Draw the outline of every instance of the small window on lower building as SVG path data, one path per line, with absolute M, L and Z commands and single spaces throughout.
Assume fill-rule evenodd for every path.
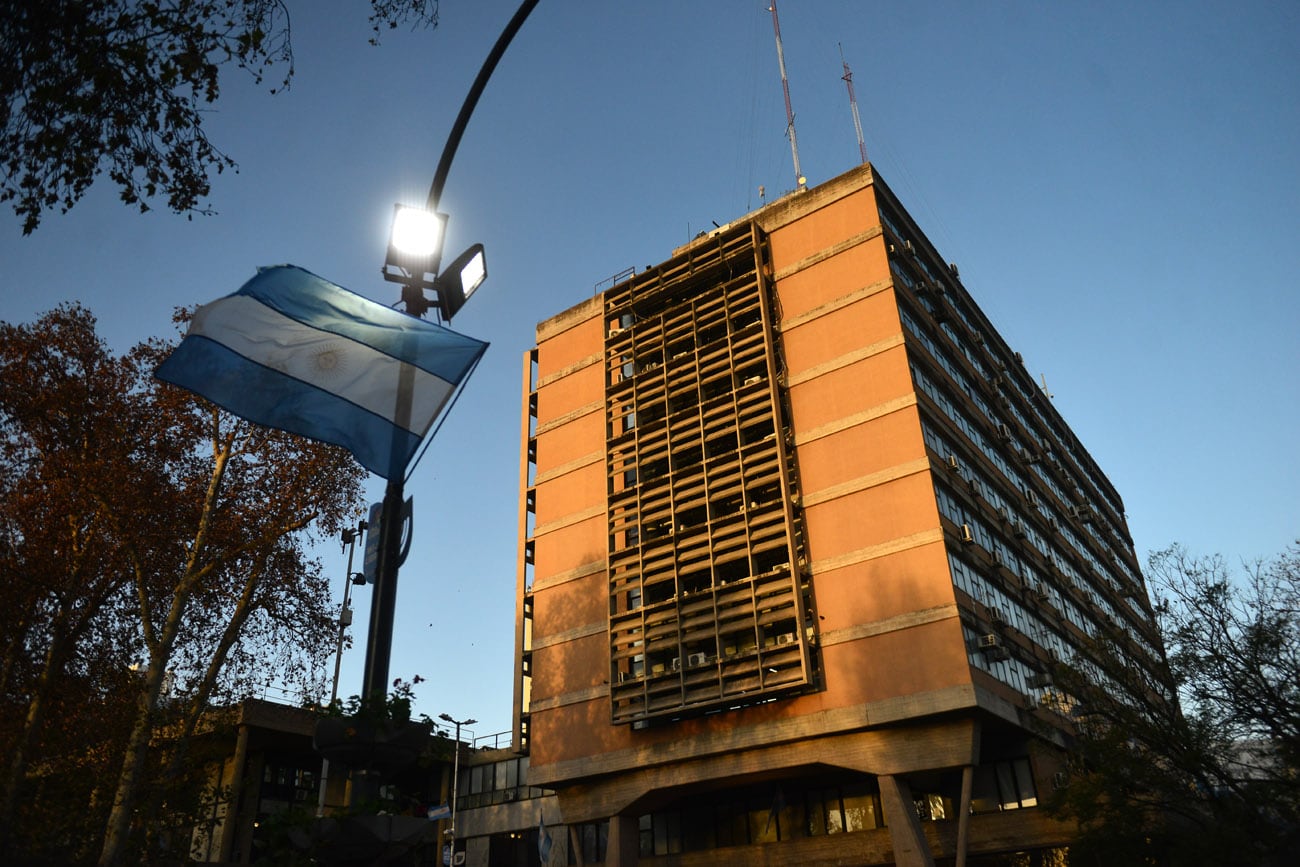
M 576 826 L 573 830 L 581 850 L 582 859 L 580 863 L 587 864 L 600 863 L 606 860 L 609 825 L 608 821 L 586 823 Z M 568 865 L 575 865 L 579 863 L 574 850 L 569 847 Z
M 1030 762 L 1026 757 L 977 767 L 974 774 L 971 807 L 974 814 L 1018 809 L 1037 806 L 1038 802 Z

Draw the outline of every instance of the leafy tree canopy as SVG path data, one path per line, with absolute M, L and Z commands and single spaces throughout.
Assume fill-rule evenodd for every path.
M 1197 557 L 1176 546 L 1152 555 L 1148 569 L 1157 623 L 1167 655 L 1168 669 L 1134 664 L 1132 645 L 1120 633 L 1101 634 L 1089 649 L 1090 663 L 1060 666 L 1057 683 L 1077 702 L 1078 750 L 1067 786 L 1054 794 L 1048 809 L 1079 821 L 1084 835 L 1071 850 L 1071 863 L 1117 865 L 1290 864 L 1300 846 L 1300 549 L 1299 545 L 1235 573 L 1221 557 Z
M 188 744 L 211 708 L 229 705 L 272 682 L 293 685 L 307 698 L 320 695 L 338 621 L 324 573 L 311 555 L 312 541 L 336 535 L 360 514 L 362 470 L 345 450 L 248 424 L 151 375 L 172 345 L 153 340 L 117 356 L 96 336 L 94 316 L 78 305 L 66 305 L 25 326 L 0 323 L 0 600 L 9 621 L 0 641 L 0 857 L 4 863 L 139 863 L 167 839 L 148 836 L 164 803 L 169 814 L 212 794 L 193 782 L 197 765 Z M 156 750 L 156 734 L 166 731 L 169 748 Z
M 47 210 L 69 210 L 101 174 L 107 173 L 124 202 L 148 211 L 151 201 L 161 198 L 175 213 L 206 213 L 211 176 L 237 165 L 205 134 L 202 112 L 219 98 L 222 69 L 234 64 L 260 82 L 275 70 L 275 90 L 288 86 L 293 74 L 290 18 L 286 0 L 0 0 L 0 201 L 8 201 L 23 220 L 24 234 L 34 230 Z M 372 43 L 385 30 L 402 25 L 437 26 L 438 0 L 371 0 Z

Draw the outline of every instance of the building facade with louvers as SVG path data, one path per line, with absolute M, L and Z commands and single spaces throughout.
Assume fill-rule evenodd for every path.
M 1048 864 L 1072 834 L 1037 808 L 1060 774 L 1070 700 L 1051 685 L 1050 665 L 1073 654 L 1102 626 L 1123 626 L 1139 659 L 1159 660 L 1158 642 L 1120 497 L 973 298 L 869 164 L 817 187 L 790 195 L 691 242 L 657 265 L 538 325 L 537 344 L 524 359 L 514 741 L 529 755 L 529 783 L 555 790 L 564 823 L 599 842 L 586 855 L 607 864 L 818 863 L 976 863 L 1017 851 Z

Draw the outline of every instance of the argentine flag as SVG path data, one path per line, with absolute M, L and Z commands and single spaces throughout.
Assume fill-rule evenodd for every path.
M 374 302 L 297 267 L 288 265 L 264 268 L 235 293 L 198 308 L 180 345 L 155 371 L 155 377 L 191 391 L 249 421 L 347 448 L 365 468 L 385 478 L 400 478 L 422 440 L 453 393 L 477 363 L 488 344 Z
M 543 865 L 548 864 L 553 843 L 552 837 L 545 825 L 544 818 L 544 814 L 539 813 L 538 840 L 538 853 L 539 859 Z

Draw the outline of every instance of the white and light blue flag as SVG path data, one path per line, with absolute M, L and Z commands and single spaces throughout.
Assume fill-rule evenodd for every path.
M 539 813 L 538 840 L 538 854 L 540 860 L 543 865 L 548 865 L 553 842 L 552 837 L 545 825 L 544 818 L 544 814 Z
M 263 268 L 236 293 L 197 308 L 182 343 L 155 371 L 156 377 L 194 392 L 234 414 L 253 422 L 347 448 L 365 468 L 385 478 L 400 478 L 418 446 L 446 404 L 486 350 L 488 344 L 379 304 L 292 265 Z

